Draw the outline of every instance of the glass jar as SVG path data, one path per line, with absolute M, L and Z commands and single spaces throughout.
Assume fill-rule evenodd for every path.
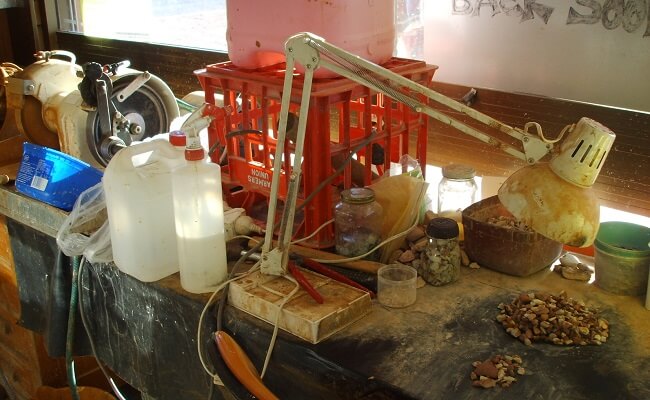
M 469 166 L 457 164 L 451 164 L 442 168 L 443 177 L 438 186 L 438 215 L 442 217 L 449 217 L 460 223 L 462 210 L 478 200 L 478 193 L 476 183 L 474 179 L 475 175 L 475 169 Z
M 334 213 L 335 223 L 335 236 L 336 252 L 340 255 L 347 257 L 353 257 L 365 254 L 379 244 L 381 240 L 381 230 L 383 219 L 383 208 L 375 199 L 374 191 L 369 188 L 350 188 L 341 192 L 341 200 L 335 207 Z M 365 258 L 376 259 L 378 251 Z
M 457 222 L 449 218 L 443 218 L 439 217 L 431 220 L 426 228 L 426 232 L 428 239 L 428 243 L 421 255 L 421 262 L 418 267 L 418 273 L 425 281 L 434 286 L 441 286 L 456 281 L 460 273 L 460 263 L 459 230 Z

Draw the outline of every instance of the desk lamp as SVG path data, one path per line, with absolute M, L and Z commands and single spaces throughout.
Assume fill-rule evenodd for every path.
M 559 242 L 579 247 L 589 246 L 595 238 L 599 222 L 599 205 L 590 188 L 595 180 L 615 139 L 614 132 L 595 121 L 583 117 L 577 124 L 567 126 L 556 140 L 546 140 L 538 123 L 530 122 L 521 129 L 508 126 L 463 104 L 337 47 L 310 33 L 299 33 L 289 38 L 285 44 L 286 66 L 283 88 L 277 145 L 274 162 L 265 241 L 262 249 L 261 272 L 272 275 L 284 275 L 286 271 L 301 172 L 300 168 L 314 71 L 320 66 L 407 105 L 415 111 L 436 119 L 526 162 L 527 166 L 514 173 L 499 189 L 499 199 L 515 217 L 541 234 Z M 280 230 L 277 244 L 273 249 L 273 240 L 278 193 L 294 71 L 296 61 L 304 67 L 304 79 L 294 157 L 284 208 L 280 222 Z M 485 125 L 496 129 L 520 141 L 523 152 L 498 139 L 446 115 L 430 106 L 429 101 L 434 101 L 460 112 Z M 568 131 L 568 138 L 561 144 L 559 153 L 548 163 L 538 163 Z M 529 134 L 534 129 L 538 135 Z

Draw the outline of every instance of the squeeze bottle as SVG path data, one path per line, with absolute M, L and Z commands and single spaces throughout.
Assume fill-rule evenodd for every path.
M 216 164 L 204 162 L 205 153 L 197 138 L 188 138 L 188 145 L 185 151 L 186 164 L 174 170 L 172 178 L 174 212 L 181 284 L 184 290 L 194 293 L 205 293 L 214 291 L 218 285 L 225 281 L 227 276 L 227 264 L 224 225 L 224 218 L 220 167 Z

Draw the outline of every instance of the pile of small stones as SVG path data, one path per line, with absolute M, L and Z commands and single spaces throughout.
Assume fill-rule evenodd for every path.
M 516 355 L 496 355 L 484 361 L 476 361 L 471 364 L 474 368 L 470 375 L 472 381 L 472 385 L 476 387 L 486 388 L 492 388 L 498 385 L 505 388 L 509 387 L 517 380 L 516 375 L 525 375 L 525 370 L 522 366 L 523 362 L 520 356 Z
M 582 302 L 568 297 L 563 290 L 558 296 L 541 292 L 521 293 L 509 304 L 500 303 L 498 307 L 500 311 L 496 318 L 510 335 L 529 345 L 536 341 L 541 341 L 559 345 L 600 345 L 606 342 L 609 336 L 609 323 L 604 319 L 599 317 L 597 313 L 591 310 Z
M 486 222 L 490 224 L 496 225 L 508 229 L 514 229 L 526 232 L 533 232 L 533 229 L 524 223 L 518 220 L 513 217 L 501 216 L 493 217 L 488 218 Z

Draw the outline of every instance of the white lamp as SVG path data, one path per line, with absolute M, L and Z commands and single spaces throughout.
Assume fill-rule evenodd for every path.
M 603 125 L 589 118 L 582 118 L 569 132 L 569 136 L 562 142 L 559 153 L 548 163 L 541 163 L 527 166 L 517 171 L 506 180 L 499 190 L 498 195 L 500 201 L 513 215 L 539 233 L 554 240 L 577 247 L 585 247 L 591 245 L 595 239 L 599 225 L 599 203 L 591 188 L 597 177 L 615 138 L 615 134 Z
M 266 236 L 262 253 L 261 272 L 279 276 L 285 273 L 301 170 L 300 165 L 294 162 L 281 223 L 278 245 L 272 248 L 275 220 L 275 213 L 281 169 L 280 162 L 284 149 L 295 62 L 302 64 L 305 68 L 294 160 L 301 160 L 314 69 L 323 67 L 373 90 L 384 94 L 409 106 L 418 113 L 422 113 L 525 161 L 530 164 L 511 176 L 499 191 L 499 198 L 507 209 L 515 216 L 543 235 L 557 241 L 576 246 L 589 246 L 593 241 L 598 230 L 599 212 L 598 203 L 590 188 L 596 178 L 613 143 L 615 136 L 610 130 L 595 121 L 585 118 L 564 130 L 558 139 L 552 141 L 545 139 L 537 123 L 527 123 L 523 129 L 514 128 L 439 93 L 328 43 L 323 39 L 310 33 L 299 33 L 289 38 L 285 44 L 286 68 L 280 116 L 278 138 L 271 190 Z M 472 119 L 506 134 L 520 141 L 523 151 L 431 107 L 430 103 L 434 101 L 466 115 Z M 558 155 L 549 163 L 535 164 L 552 150 L 554 145 L 567 130 L 570 134 L 562 144 Z M 528 132 L 531 127 L 537 128 L 537 136 Z M 420 100 L 423 95 L 428 101 Z

